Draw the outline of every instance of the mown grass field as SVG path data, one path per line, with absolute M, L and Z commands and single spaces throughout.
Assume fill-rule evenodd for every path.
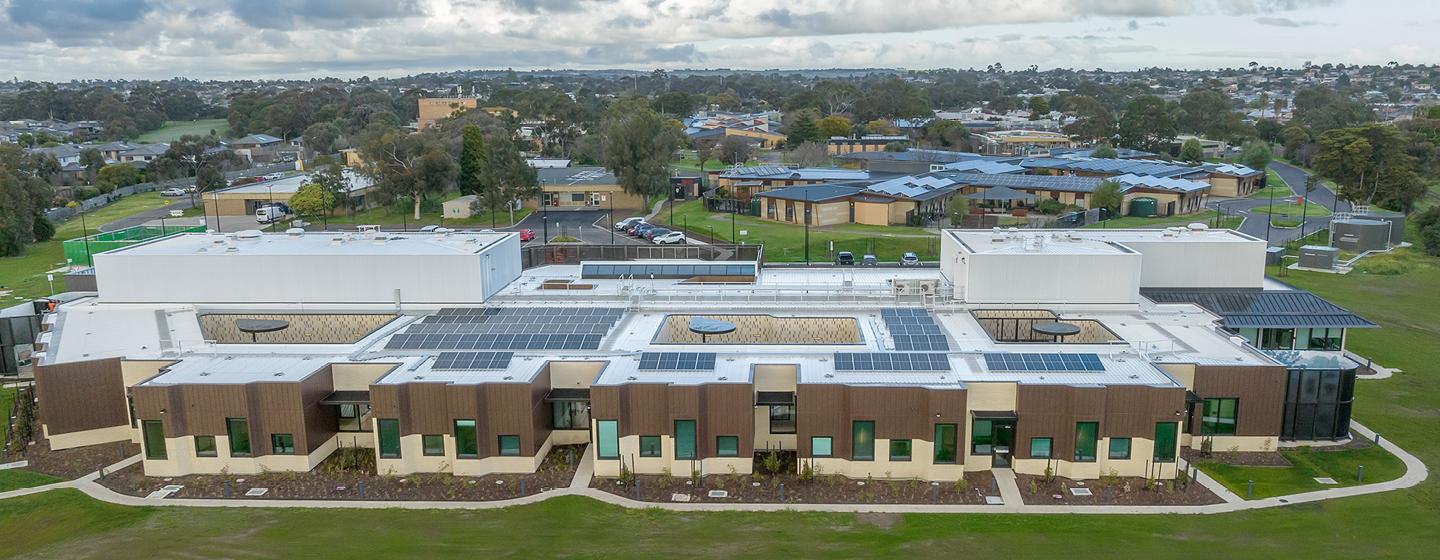
M 222 118 L 215 119 L 201 119 L 190 121 L 166 121 L 161 128 L 138 135 L 136 140 L 144 143 L 173 142 L 186 135 L 194 135 L 205 136 L 210 134 L 212 130 L 223 136 L 228 126 L 227 120 Z
M 798 225 L 786 224 L 745 215 L 733 215 L 734 225 L 732 229 L 732 215 L 728 213 L 711 213 L 704 208 L 703 201 L 693 200 L 675 205 L 673 216 L 669 209 L 662 209 L 652 221 L 671 227 L 676 226 L 726 242 L 764 244 L 765 260 L 781 262 L 803 262 L 805 258 L 805 227 Z M 843 224 L 828 226 L 813 226 L 809 228 L 810 261 L 831 261 L 836 252 L 849 251 L 855 254 L 857 260 L 865 253 L 875 254 L 879 260 L 893 262 L 906 252 L 916 252 L 922 260 L 933 260 L 939 256 L 939 235 L 919 227 Z
M 64 266 L 65 262 L 62 241 L 82 237 L 82 221 L 79 216 L 57 225 L 55 237 L 49 241 L 30 245 L 23 256 L 0 258 L 0 291 L 12 290 L 0 303 L 16 302 L 50 295 L 49 285 L 46 279 L 46 272 Z M 84 230 L 90 234 L 97 233 L 98 226 L 144 211 L 166 206 L 166 200 L 155 191 L 124 197 L 102 208 L 86 213 L 83 222 Z M 57 275 L 56 290 L 63 291 L 63 283 Z
M 1253 499 L 1259 499 L 1335 487 L 1352 486 L 1360 482 L 1357 477 L 1361 465 L 1365 466 L 1364 483 L 1389 481 L 1402 476 L 1406 470 L 1400 459 L 1377 446 L 1367 448 L 1333 451 L 1318 449 L 1284 450 L 1283 455 L 1292 463 L 1292 467 L 1247 467 L 1198 462 L 1201 469 L 1241 497 L 1246 497 L 1250 481 L 1254 483 Z M 1323 485 L 1315 481 L 1318 476 L 1335 479 L 1337 485 Z

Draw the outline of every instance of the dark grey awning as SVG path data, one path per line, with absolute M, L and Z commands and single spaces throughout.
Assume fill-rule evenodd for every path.
M 544 400 L 551 401 L 590 401 L 590 389 L 586 388 L 552 388 Z
M 756 393 L 756 399 L 755 404 L 758 406 L 793 405 L 796 401 L 794 392 L 777 392 L 761 391 Z
M 327 405 L 358 404 L 368 404 L 370 401 L 370 391 L 348 390 L 346 391 L 336 391 L 331 394 L 320 401 L 320 404 Z
M 994 420 L 1018 420 L 1018 415 L 1013 411 L 973 411 L 972 414 L 975 419 Z
M 1185 395 L 1186 403 L 1189 404 L 1200 404 L 1205 400 L 1193 391 L 1187 390 Z
M 1378 325 L 1304 290 L 1217 289 L 1144 288 L 1140 294 L 1156 303 L 1192 303 L 1221 316 L 1223 325 L 1230 329 L 1251 328 L 1374 328 Z

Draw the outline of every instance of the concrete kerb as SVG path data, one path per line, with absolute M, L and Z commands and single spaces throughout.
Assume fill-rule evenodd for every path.
M 485 502 L 302 500 L 277 500 L 160 498 L 147 498 L 124 495 L 98 484 L 98 471 L 78 480 L 0 493 L 0 499 L 29 495 L 57 488 L 73 487 L 98 500 L 119 505 L 140 506 L 300 508 L 336 509 L 428 509 L 477 510 L 498 509 L 535 503 L 559 496 L 580 496 L 631 509 L 656 509 L 681 512 L 707 512 L 730 511 L 759 512 L 904 513 L 1112 514 L 1212 514 L 1277 507 L 1343 497 L 1366 495 L 1412 487 L 1428 478 L 1428 468 L 1417 458 L 1383 438 L 1379 445 L 1401 459 L 1406 466 L 1406 474 L 1392 481 L 1246 501 L 1229 501 L 1219 504 L 1200 506 L 1108 506 L 1026 505 L 1022 503 L 1009 503 L 999 506 L 975 505 L 877 504 L 686 503 L 641 502 L 588 487 L 588 476 L 582 476 L 579 470 L 570 487 L 552 490 L 520 498 Z M 141 457 L 135 456 L 110 467 L 106 471 L 114 471 L 139 461 Z M 1374 439 L 1374 432 L 1353 421 L 1351 426 L 1363 436 Z M 1219 484 L 1203 474 L 1197 481 L 1210 487 Z

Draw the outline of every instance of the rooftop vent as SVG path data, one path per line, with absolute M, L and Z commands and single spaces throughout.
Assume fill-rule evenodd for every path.
M 1192 223 L 1187 226 L 1187 228 L 1192 231 L 1200 231 L 1209 230 L 1209 225 L 1202 223 Z
M 300 238 L 306 231 L 302 228 L 287 228 L 284 233 L 289 237 L 292 238 Z
M 258 239 L 263 235 L 261 231 L 257 230 L 244 230 L 238 232 L 235 234 L 238 239 Z

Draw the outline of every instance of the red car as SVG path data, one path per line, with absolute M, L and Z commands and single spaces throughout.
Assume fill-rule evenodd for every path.
M 531 229 L 525 228 L 519 230 L 519 234 L 521 242 L 528 242 L 533 240 L 536 238 L 536 234 Z

